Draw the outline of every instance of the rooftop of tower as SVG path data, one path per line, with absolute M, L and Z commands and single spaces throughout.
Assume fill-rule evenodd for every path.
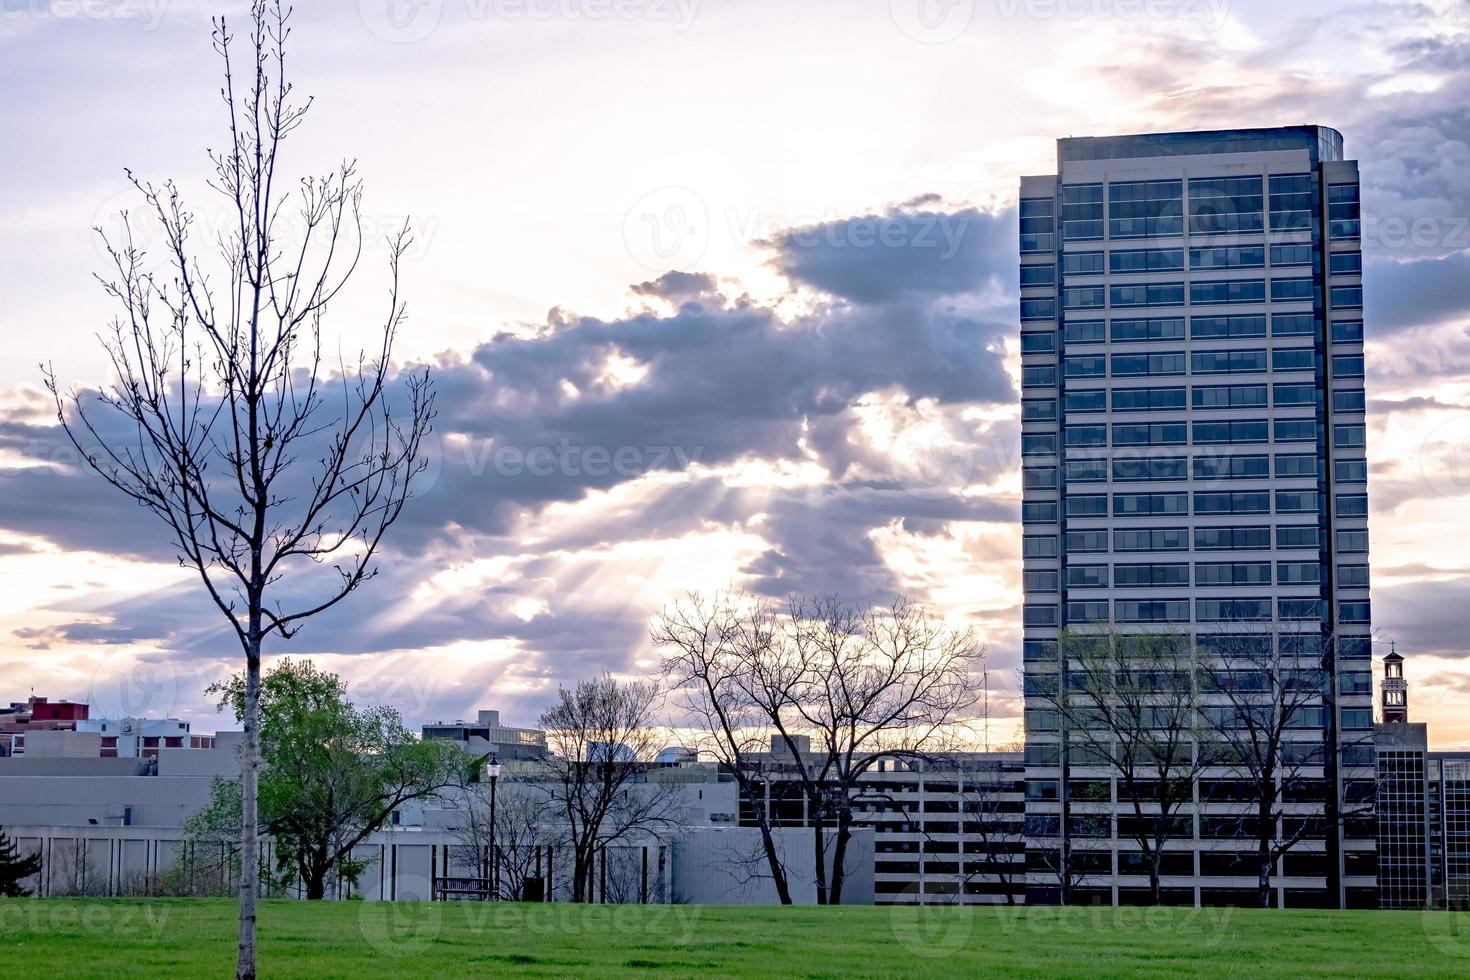
M 1343 139 L 1340 131 L 1316 124 L 1284 127 L 1157 133 L 1087 137 L 1070 137 L 1058 139 L 1058 163 L 1075 161 L 1300 149 L 1308 149 L 1314 162 L 1343 160 Z

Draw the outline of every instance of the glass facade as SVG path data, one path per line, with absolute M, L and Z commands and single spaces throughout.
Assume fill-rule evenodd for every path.
M 1341 136 L 1324 126 L 1059 140 L 1058 175 L 1023 179 L 1022 282 L 1023 307 L 1053 314 L 1026 318 L 1023 328 L 1023 429 L 1027 583 L 1024 626 L 1027 651 L 1052 650 L 1069 629 L 1181 634 L 1196 660 L 1216 656 L 1220 634 L 1259 634 L 1291 667 L 1317 679 L 1317 694 L 1292 725 L 1302 751 L 1318 761 L 1302 819 L 1330 819 L 1376 772 L 1351 733 L 1371 726 L 1371 692 L 1356 681 L 1370 663 L 1361 255 L 1357 164 L 1343 160 Z M 1056 829 L 1027 840 L 1038 856 L 1029 899 L 1049 902 L 1081 880 L 1092 899 L 1121 901 L 1140 884 L 1124 871 L 1129 843 L 1117 825 L 1132 809 L 1119 802 L 1112 830 L 1098 838 L 1097 812 L 1080 822 L 1067 789 L 1069 777 L 1117 778 L 1074 755 L 1046 690 L 1068 683 L 1066 658 L 1026 657 L 1028 781 L 1060 788 L 1027 803 L 1028 826 Z M 1303 840 L 1279 874 L 1275 898 L 1286 905 L 1358 905 L 1376 884 L 1355 854 L 1365 845 L 1350 821 L 1327 821 L 1333 828 Z M 1178 843 L 1176 898 L 1253 887 L 1254 873 L 1201 857 L 1215 803 L 1197 798 L 1187 808 L 1189 829 Z M 1059 216 L 1053 252 L 1027 252 L 1029 212 Z M 1061 855 L 1083 853 L 1113 869 L 1103 875 L 1060 869 Z M 1045 332 L 1056 345 L 1024 338 Z

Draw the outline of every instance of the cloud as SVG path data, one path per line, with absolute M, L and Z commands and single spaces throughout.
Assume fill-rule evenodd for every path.
M 910 295 L 949 296 L 980 291 L 992 280 L 1011 280 L 1010 256 L 1016 237 L 1015 211 L 996 214 L 975 210 L 943 211 L 928 207 L 935 199 L 927 196 L 915 200 L 916 209 L 900 208 L 787 230 L 760 244 L 773 250 L 772 265 L 790 279 L 852 301 L 872 304 L 893 302 Z
M 943 212 L 928 198 L 883 217 L 899 237 L 862 238 L 862 218 L 818 234 L 819 243 L 845 235 L 844 245 L 803 250 L 800 235 L 783 235 L 781 249 L 805 283 L 831 293 L 789 316 L 745 298 L 722 298 L 713 275 L 675 272 L 632 286 L 633 295 L 670 301 L 672 310 L 596 319 L 555 308 L 544 323 L 499 333 L 465 355 L 447 356 L 434 366 L 439 406 L 431 467 L 381 556 L 379 579 L 311 623 L 298 641 L 273 647 L 293 655 L 394 656 L 413 650 L 514 649 L 526 664 L 520 682 L 533 686 L 601 670 L 628 670 L 646 644 L 647 616 L 688 582 L 663 566 L 671 554 L 708 567 L 721 585 L 739 582 L 774 597 L 793 591 L 838 592 L 855 600 L 881 600 L 902 587 L 872 539 L 882 527 L 936 532 L 952 521 L 1014 521 L 1015 500 L 912 491 L 890 454 L 905 425 L 923 418 L 947 418 L 985 444 L 962 474 L 974 486 L 995 482 L 1013 465 L 1017 435 L 1013 422 L 965 422 L 965 412 L 1008 412 L 1017 397 L 1006 368 L 1006 340 L 1014 331 L 1014 299 L 996 295 L 995 280 L 1011 262 L 1015 213 Z M 93 549 L 153 562 L 173 558 L 160 525 L 81 467 L 56 427 L 30 418 L 0 417 L 0 445 L 40 463 L 0 473 L 0 529 L 45 539 L 66 550 Z M 42 609 L 51 625 L 18 639 L 61 647 L 146 645 L 204 664 L 234 655 L 234 635 L 191 580 L 99 607 L 68 598 Z M 503 676 L 502 668 L 465 668 L 474 677 Z M 649 594 L 629 585 L 639 577 L 659 584 Z

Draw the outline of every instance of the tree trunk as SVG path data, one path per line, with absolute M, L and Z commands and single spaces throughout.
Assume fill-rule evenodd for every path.
M 762 839 L 762 843 L 780 904 L 791 905 L 792 901 L 790 893 L 788 879 L 776 848 L 768 815 L 764 810 L 749 779 L 743 779 L 741 787 L 755 814 Z
M 1269 908 L 1271 903 L 1272 853 L 1271 841 L 1274 834 L 1274 821 L 1270 819 L 1274 801 L 1268 801 L 1263 793 L 1258 810 L 1258 907 Z
M 247 656 L 246 687 L 243 724 L 244 734 L 241 764 L 242 801 L 241 864 L 237 980 L 256 980 L 256 910 L 259 875 L 259 850 L 257 805 L 260 750 L 259 716 L 260 678 L 260 612 L 257 608 L 252 610 Z
M 850 817 L 845 814 L 839 814 L 837 833 L 834 846 L 829 903 L 833 905 L 841 905 L 843 887 L 845 880 L 845 856 L 848 842 L 851 836 Z
M 323 900 L 325 896 L 325 873 L 314 870 L 304 883 L 305 887 L 305 896 L 307 900 Z
M 817 905 L 828 905 L 827 877 L 825 867 L 825 834 L 819 805 L 814 805 L 811 817 L 813 832 L 814 862 L 814 873 Z

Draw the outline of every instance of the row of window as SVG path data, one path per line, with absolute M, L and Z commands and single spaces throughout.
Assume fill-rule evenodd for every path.
M 1314 513 L 1318 511 L 1318 495 L 1316 490 L 1278 490 L 1274 491 L 1264 490 L 1238 491 L 1194 491 L 1192 504 L 1194 515 L 1296 513 Z M 1190 515 L 1191 494 L 1186 492 L 1119 493 L 1110 494 L 1071 494 L 1066 497 L 1065 513 L 1068 518 L 1096 518 L 1109 516 L 1109 502 L 1111 497 L 1111 516 Z M 1058 503 L 1054 501 L 1028 501 L 1023 504 L 1023 523 L 1055 523 L 1058 516 Z M 1342 516 L 1366 516 L 1366 495 L 1339 495 L 1338 501 L 1353 501 L 1361 512 Z
M 1225 305 L 1271 302 L 1311 301 L 1314 297 L 1314 284 L 1311 278 L 1216 280 L 1189 283 L 1188 294 L 1189 305 Z M 1186 290 L 1184 282 L 1121 284 L 1104 287 L 1091 285 L 1069 286 L 1062 289 L 1062 308 L 1067 310 L 1185 305 Z M 1361 286 L 1332 287 L 1333 305 L 1340 308 L 1361 306 Z M 1022 298 L 1022 319 L 1038 319 L 1048 304 L 1055 309 L 1050 297 Z
M 1127 624 L 1209 622 L 1263 622 L 1321 620 L 1323 616 L 1323 601 L 1315 598 L 1232 598 L 1200 598 L 1091 600 L 1069 601 L 1063 606 L 1052 603 L 1029 603 L 1023 606 L 1023 625 L 1029 627 L 1043 628 L 1061 625 L 1063 611 L 1068 625 L 1110 622 Z M 1371 622 L 1370 602 L 1365 600 L 1338 602 L 1338 621 L 1345 624 L 1366 624 Z
M 1109 252 L 1097 251 L 1064 252 L 1061 257 L 1063 275 L 1070 278 L 1109 274 L 1134 274 L 1185 270 L 1186 249 L 1180 248 L 1159 248 L 1155 249 L 1116 249 Z M 1259 244 L 1188 248 L 1188 266 L 1191 270 L 1252 269 L 1267 269 L 1266 257 L 1270 257 L 1269 268 L 1280 268 L 1310 266 L 1315 258 L 1311 244 Z M 1020 286 L 1025 287 L 1050 287 L 1056 284 L 1055 266 L 1043 262 L 1020 266 Z M 1340 251 L 1328 255 L 1329 273 L 1335 275 L 1360 275 L 1362 271 L 1362 254 L 1357 251 Z
M 1311 348 L 1286 348 L 1268 351 L 1263 349 L 1249 350 L 1143 353 L 1068 355 L 1062 359 L 1063 375 L 1068 378 L 1145 377 L 1249 373 L 1315 371 L 1317 357 Z M 1356 379 L 1364 377 L 1364 358 L 1360 353 L 1331 356 L 1331 376 L 1335 379 Z M 1022 387 L 1054 387 L 1057 377 L 1055 365 L 1023 365 Z
M 1190 457 L 1180 456 L 1068 459 L 1060 471 L 1068 484 L 1097 483 L 1119 482 L 1186 480 L 1190 478 L 1207 481 L 1262 479 L 1271 477 L 1273 457 L 1263 454 L 1244 455 L 1195 455 L 1191 469 Z M 1277 454 L 1274 458 L 1274 475 L 1278 478 L 1319 478 L 1319 458 L 1314 454 Z M 1027 490 L 1054 490 L 1058 488 L 1059 471 L 1056 466 L 1028 466 L 1023 469 L 1023 487 Z M 1367 482 L 1367 464 L 1365 459 L 1334 460 L 1334 476 L 1337 484 L 1361 484 Z
M 1068 390 L 1061 401 L 1068 415 L 1108 412 L 1163 411 L 1187 409 L 1214 410 L 1275 407 L 1311 407 L 1316 405 L 1320 389 L 1313 382 L 1279 382 L 1271 385 L 1259 384 L 1124 388 Z M 1027 398 L 1022 401 L 1022 421 L 1056 421 L 1058 401 L 1054 398 Z M 1333 391 L 1333 411 L 1340 413 L 1360 413 L 1365 411 L 1365 391 L 1357 388 Z
M 1108 472 L 1118 482 L 1137 482 L 1141 480 L 1188 480 L 1193 474 L 1196 480 L 1237 480 L 1270 479 L 1273 457 L 1265 454 L 1245 455 L 1195 455 L 1193 467 L 1185 455 L 1159 455 L 1155 457 L 1067 460 L 1061 470 L 1069 483 L 1108 483 Z M 1319 479 L 1320 460 L 1315 453 L 1275 454 L 1274 465 L 1277 479 Z M 1058 469 L 1054 466 L 1029 466 L 1022 470 L 1022 482 L 1026 489 L 1057 489 Z M 1333 460 L 1333 475 L 1338 483 L 1366 483 L 1369 476 L 1366 460 Z
M 1324 641 L 1320 633 L 1310 630 L 1275 634 L 1264 632 L 1240 634 L 1208 632 L 1195 635 L 1194 643 L 1201 654 L 1234 657 L 1267 657 L 1276 649 L 1285 657 L 1303 656 L 1316 657 L 1321 655 Z M 1027 663 L 1054 662 L 1059 659 L 1059 641 L 1055 639 L 1024 639 L 1023 644 L 1023 661 Z M 1335 639 L 1339 659 L 1356 659 L 1367 660 L 1371 658 L 1371 638 L 1366 636 L 1340 636 Z M 1114 643 L 1123 644 L 1129 641 L 1128 636 L 1114 638 Z M 1029 757 L 1032 747 L 1027 746 L 1028 763 L 1034 761 Z M 1034 764 L 1046 764 L 1042 759 Z
M 1102 183 L 1064 185 L 1059 192 L 1062 237 L 1069 241 L 1176 236 L 1184 233 L 1185 181 L 1178 179 L 1114 182 L 1107 185 L 1105 208 Z M 1271 231 L 1310 230 L 1316 204 L 1311 174 L 1271 176 L 1268 182 L 1257 176 L 1189 179 L 1188 211 L 1190 234 L 1250 233 L 1266 231 L 1268 213 Z M 1023 254 L 1054 250 L 1057 208 L 1052 198 L 1028 198 L 1020 201 L 1020 233 Z M 1360 202 L 1357 184 L 1341 184 L 1328 187 L 1328 233 L 1332 239 L 1352 240 L 1360 237 Z
M 1193 583 L 1191 579 L 1191 565 L 1186 562 L 1171 563 L 1068 565 L 1064 574 L 1054 569 L 1029 570 L 1024 572 L 1024 588 L 1027 593 L 1055 593 L 1063 583 L 1069 589 L 1102 588 L 1156 588 L 1195 585 L 1209 587 L 1316 585 L 1320 583 L 1322 566 L 1318 561 L 1278 561 L 1274 563 L 1267 561 L 1244 562 L 1200 562 L 1193 565 Z M 1338 565 L 1338 583 L 1343 588 L 1368 588 L 1369 566 L 1364 564 Z
M 1267 550 L 1272 549 L 1272 528 L 1268 526 L 1211 526 L 1194 528 L 1192 535 L 1194 551 Z M 1191 550 L 1191 529 L 1183 527 L 1117 529 L 1111 532 L 1112 551 L 1118 553 L 1149 552 L 1186 552 Z M 1275 527 L 1275 546 L 1277 550 L 1318 549 L 1320 534 L 1317 525 L 1284 525 Z M 1067 532 L 1065 538 L 1067 554 L 1108 553 L 1110 532 L 1103 528 Z M 1026 534 L 1023 538 L 1023 554 L 1025 558 L 1053 559 L 1058 557 L 1058 537 L 1053 534 Z M 1367 554 L 1369 533 L 1365 530 L 1338 530 L 1337 535 L 1337 552 L 1341 554 Z
M 1109 425 L 1069 425 L 1065 427 L 1065 446 L 1068 450 L 1083 448 L 1108 448 L 1111 433 L 1111 446 L 1117 448 L 1152 446 L 1163 447 L 1180 447 L 1190 445 L 1254 445 L 1270 443 L 1313 442 L 1317 441 L 1318 425 L 1312 418 L 1299 419 L 1257 420 L 1221 420 L 1186 422 L 1135 423 L 1115 422 Z M 1057 433 L 1022 433 L 1022 456 L 1055 456 L 1059 450 Z M 1352 423 L 1333 425 L 1332 446 L 1341 449 L 1363 449 L 1366 445 L 1366 425 Z
M 1071 345 L 1113 342 L 1146 342 L 1183 340 L 1186 336 L 1186 318 L 1181 317 L 1129 318 L 1075 320 L 1068 317 L 1060 332 L 1064 342 Z M 1267 337 L 1267 317 L 1262 314 L 1197 316 L 1187 318 L 1190 339 L 1203 340 Z M 1270 336 L 1280 337 L 1316 335 L 1314 315 L 1307 313 L 1272 314 Z M 1055 353 L 1057 348 L 1056 332 L 1031 330 L 1021 333 L 1021 353 Z M 1362 320 L 1339 320 L 1332 323 L 1331 338 L 1334 343 L 1363 342 L 1363 324 Z
M 1132 274 L 1185 270 L 1186 251 L 1190 270 L 1247 269 L 1265 269 L 1268 255 L 1270 268 L 1311 266 L 1315 258 L 1311 244 L 1209 246 L 1188 248 L 1116 249 L 1109 251 L 1068 251 L 1061 255 L 1063 275 L 1069 278 L 1109 274 Z M 1021 286 L 1053 286 L 1056 280 L 1054 265 L 1038 263 L 1021 267 Z M 1345 275 L 1362 274 L 1361 252 L 1346 251 L 1329 254 L 1329 273 Z

